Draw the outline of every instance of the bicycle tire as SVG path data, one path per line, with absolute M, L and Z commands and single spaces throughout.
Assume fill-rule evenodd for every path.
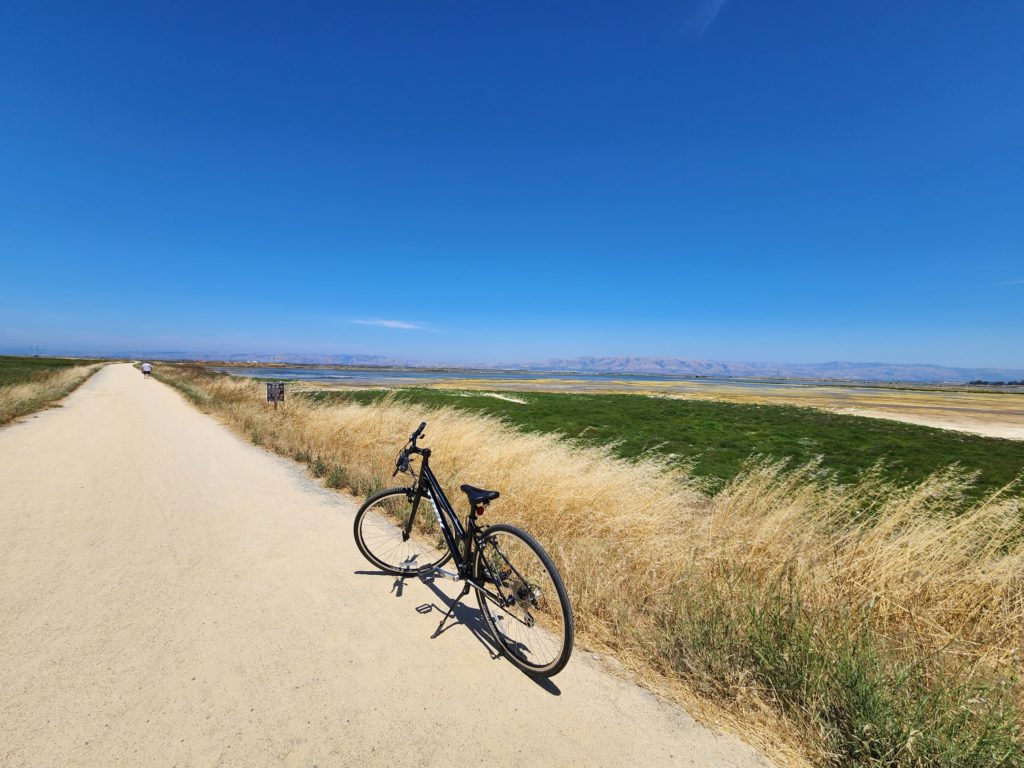
M 477 583 L 492 585 L 500 597 L 514 601 L 511 605 L 499 606 L 477 589 L 477 599 L 485 624 L 505 657 L 514 665 L 531 676 L 548 678 L 561 671 L 568 662 L 573 648 L 574 620 L 571 605 L 562 579 L 550 557 L 539 543 L 525 531 L 510 525 L 496 524 L 482 531 L 474 558 L 473 573 Z M 532 562 L 531 555 L 539 562 Z
M 353 526 L 355 542 L 361 554 L 371 563 L 386 573 L 401 577 L 413 576 L 444 564 L 453 556 L 438 533 L 439 541 L 432 538 L 431 530 L 436 524 L 432 516 L 423 515 L 423 505 L 429 506 L 429 501 L 422 499 L 416 513 L 421 522 L 407 541 L 402 536 L 403 525 L 411 512 L 411 501 L 416 490 L 408 487 L 393 487 L 381 491 L 367 498 L 356 514 Z

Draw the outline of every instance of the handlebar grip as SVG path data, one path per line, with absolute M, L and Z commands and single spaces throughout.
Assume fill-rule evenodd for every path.
M 426 422 L 424 420 L 419 426 L 410 437 L 410 441 L 415 441 L 422 433 L 426 426 Z

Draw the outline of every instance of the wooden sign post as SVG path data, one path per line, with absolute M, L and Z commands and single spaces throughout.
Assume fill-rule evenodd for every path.
M 279 402 L 284 402 L 285 398 L 285 386 L 284 382 L 267 382 L 267 402 L 273 402 L 276 411 Z

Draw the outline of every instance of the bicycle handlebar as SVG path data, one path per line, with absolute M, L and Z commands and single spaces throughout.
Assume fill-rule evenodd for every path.
M 409 443 L 400 451 L 392 477 L 398 474 L 399 471 L 405 472 L 409 471 L 409 455 L 416 453 L 421 453 L 421 451 L 416 445 L 417 440 L 423 436 L 423 431 L 426 426 L 426 422 L 422 422 L 419 426 L 410 436 Z

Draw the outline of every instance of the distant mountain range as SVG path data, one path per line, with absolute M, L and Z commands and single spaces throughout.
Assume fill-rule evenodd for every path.
M 472 365 L 417 361 L 374 355 L 288 353 L 271 355 L 243 353 L 197 353 L 185 351 L 132 350 L 95 356 L 134 359 L 186 359 L 235 363 L 285 363 L 305 365 L 340 365 L 345 366 L 506 370 L 569 373 L 662 375 L 719 378 L 773 378 L 934 383 L 964 383 L 977 380 L 1003 381 L 1024 379 L 1024 370 L 1003 368 L 962 368 L 925 364 L 898 364 L 878 362 L 850 362 L 840 361 L 811 363 L 742 362 L 686 359 L 675 357 L 585 357 L 528 362 L 486 363 Z M 49 354 L 80 354 L 50 351 Z M 9 350 L 17 355 L 25 351 Z
M 929 383 L 965 383 L 973 381 L 1019 381 L 1024 379 L 1024 370 L 1001 368 L 954 368 L 924 364 L 896 364 L 890 362 L 742 362 L 719 360 L 693 360 L 680 357 L 581 357 L 495 364 L 458 365 L 443 361 L 412 360 L 373 354 L 312 354 L 300 352 L 278 354 L 226 353 L 198 353 L 185 350 L 124 350 L 116 352 L 88 352 L 91 356 L 128 358 L 215 360 L 227 362 L 255 362 L 312 366 L 348 366 L 374 368 L 426 368 L 600 374 L 628 374 L 716 378 L 825 379 Z M 47 354 L 84 354 L 67 350 L 47 350 Z M 2 350 L 15 354 L 32 353 L 24 349 Z
M 877 362 L 852 362 L 838 361 L 819 363 L 734 362 L 729 361 L 693 360 L 670 357 L 584 357 L 571 359 L 557 359 L 525 364 L 510 364 L 499 367 L 517 370 L 533 370 L 569 372 L 669 375 L 727 378 L 766 378 L 834 379 L 867 381 L 938 382 L 967 382 L 980 379 L 991 381 L 1022 379 L 1024 370 L 989 368 L 958 368 L 926 364 L 897 364 Z

